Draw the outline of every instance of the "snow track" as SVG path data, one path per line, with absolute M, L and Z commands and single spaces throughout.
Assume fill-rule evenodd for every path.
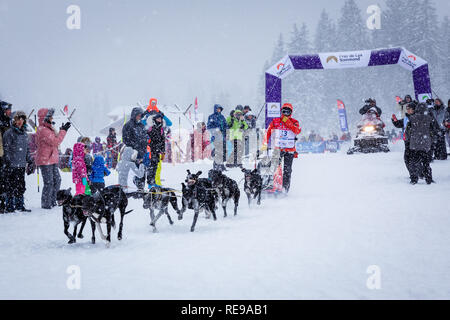
M 84 237 L 71 246 L 63 232 L 62 209 L 41 210 L 35 175 L 27 177 L 26 203 L 34 212 L 0 215 L 0 299 L 206 299 L 450 299 L 450 265 L 450 161 L 434 162 L 432 166 L 436 184 L 428 186 L 422 181 L 416 186 L 410 186 L 401 152 L 348 156 L 344 153 L 320 155 L 302 155 L 295 161 L 291 192 L 287 198 L 263 201 L 260 207 L 248 208 L 246 196 L 242 191 L 238 215 L 224 218 L 220 207 L 217 222 L 200 215 L 194 234 L 189 231 L 193 216 L 193 211 L 186 211 L 183 221 L 178 221 L 172 207 L 169 211 L 175 223 L 172 227 L 164 216 L 158 221 L 158 233 L 153 233 L 148 212 L 142 208 L 142 200 L 130 199 L 128 210 L 135 209 L 124 218 L 123 241 L 117 241 L 117 231 L 112 231 L 111 247 L 107 249 L 97 233 L 97 244 L 90 244 L 91 231 L 89 223 L 85 226 Z M 166 186 L 180 189 L 188 168 L 192 171 L 202 170 L 204 177 L 211 166 L 207 164 L 185 164 L 176 166 L 164 164 L 162 174 Z M 381 290 L 369 290 L 365 284 L 370 275 L 365 271 L 372 265 L 379 266 L 381 273 Z M 81 290 L 68 290 L 66 282 L 70 275 L 66 271 L 70 265 L 80 266 Z M 62 189 L 72 186 L 70 174 L 63 173 Z M 244 176 L 237 168 L 227 174 L 238 181 Z M 107 185 L 117 183 L 117 176 L 114 172 L 107 180 Z

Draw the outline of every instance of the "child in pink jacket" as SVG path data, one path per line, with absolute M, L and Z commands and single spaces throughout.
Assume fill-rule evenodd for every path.
M 73 148 L 72 169 L 72 180 L 76 187 L 76 195 L 81 194 L 86 194 L 90 195 L 90 189 L 87 180 L 87 172 L 86 165 L 84 159 L 85 155 L 88 151 L 85 144 L 80 142 L 75 144 Z

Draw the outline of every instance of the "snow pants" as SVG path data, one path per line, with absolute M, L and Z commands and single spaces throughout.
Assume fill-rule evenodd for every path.
M 430 159 L 428 153 L 425 151 L 410 150 L 410 161 L 411 171 L 410 176 L 411 178 L 411 182 L 418 182 L 419 177 L 423 174 L 427 183 L 431 183 L 432 179 L 432 170 L 430 166 Z
M 105 187 L 105 183 L 99 182 L 93 182 L 90 184 L 91 192 L 93 195 L 96 191 L 100 191 L 104 189 Z
M 450 150 L 450 131 L 447 131 L 446 134 L 446 138 L 449 152 Z
M 283 172 L 283 188 L 287 191 L 289 191 L 291 181 L 292 167 L 294 157 L 294 153 L 292 152 L 286 152 L 282 151 L 281 154 L 281 158 L 284 159 Z
M 447 152 L 445 138 L 445 131 L 442 130 L 442 134 L 441 136 L 437 136 L 435 142 L 434 146 L 433 151 L 434 158 L 432 159 L 439 160 L 447 160 Z
M 85 192 L 85 187 L 82 183 L 78 183 L 77 185 L 76 183 L 76 191 L 75 195 L 84 194 Z
M 25 168 L 19 167 L 6 167 L 4 170 L 4 178 L 6 178 L 5 190 L 6 196 L 6 210 L 10 211 L 14 211 L 14 209 L 19 209 L 23 208 L 23 204 L 24 194 L 26 190 L 25 179 Z
M 289 191 L 291 181 L 292 167 L 294 156 L 294 152 L 286 152 L 279 149 L 274 149 L 272 155 L 270 170 L 271 175 L 274 175 L 276 170 L 280 164 L 282 160 L 284 160 L 283 169 L 283 188 Z
M 411 153 L 410 146 L 409 142 L 405 142 L 404 161 L 406 167 L 408 171 L 410 177 L 412 180 L 413 175 L 412 158 Z
M 226 141 L 221 133 L 216 135 L 215 134 L 213 143 L 214 149 L 214 162 L 219 165 L 222 165 L 226 160 Z
M 5 208 L 6 196 L 5 197 L 6 183 L 6 179 L 4 176 L 3 159 L 4 158 L 0 157 L 0 211 L 3 212 Z
M 238 166 L 242 165 L 243 147 L 243 141 L 238 139 L 231 140 L 232 144 L 232 148 L 231 153 L 227 161 L 227 165 Z
M 44 184 L 42 192 L 41 201 L 41 208 L 50 208 L 56 206 L 56 194 L 59 190 L 61 185 L 61 178 L 57 164 L 51 165 L 45 165 L 39 167 L 42 174 L 43 182 Z

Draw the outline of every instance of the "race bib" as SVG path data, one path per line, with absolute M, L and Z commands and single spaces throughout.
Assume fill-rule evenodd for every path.
M 275 132 L 274 137 L 274 141 L 275 147 L 284 148 L 294 148 L 295 146 L 295 135 L 292 131 L 288 130 L 284 130 L 276 129 Z

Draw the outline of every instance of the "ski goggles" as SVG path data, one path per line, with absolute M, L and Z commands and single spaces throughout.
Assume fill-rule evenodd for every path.
M 286 116 L 290 116 L 292 114 L 292 110 L 288 108 L 283 108 L 282 110 L 282 114 Z

